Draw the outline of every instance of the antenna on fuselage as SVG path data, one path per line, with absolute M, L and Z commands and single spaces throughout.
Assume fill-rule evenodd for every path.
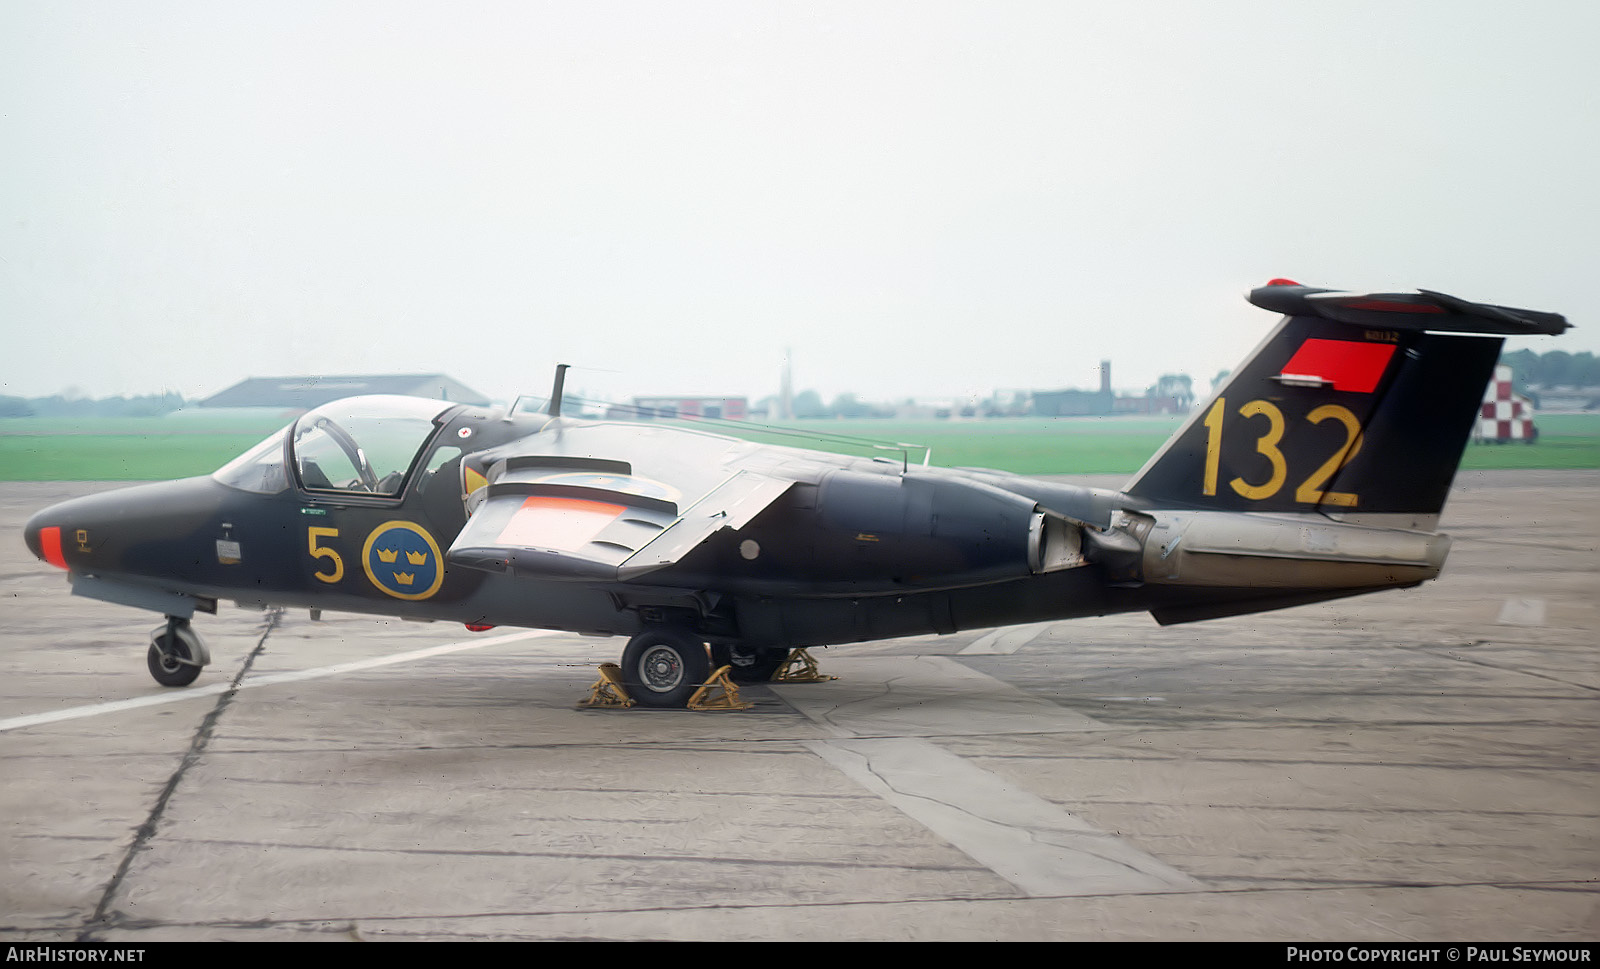
M 561 412 L 565 374 L 571 365 L 563 364 L 557 364 L 555 376 L 549 403 L 547 409 L 547 414 L 552 417 L 559 417 Z

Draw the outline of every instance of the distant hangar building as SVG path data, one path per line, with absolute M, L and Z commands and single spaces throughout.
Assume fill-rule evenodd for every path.
M 444 374 L 413 374 L 409 375 L 337 375 L 250 378 L 201 401 L 199 406 L 210 408 L 268 408 L 285 410 L 306 411 L 344 397 L 375 394 L 413 396 L 481 406 L 492 403 L 488 397 Z

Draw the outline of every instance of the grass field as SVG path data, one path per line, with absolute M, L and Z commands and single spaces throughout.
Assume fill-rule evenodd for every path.
M 840 438 L 912 443 L 932 448 L 932 465 L 952 467 L 986 467 L 1028 474 L 1109 474 L 1134 472 L 1182 422 L 1177 418 L 1068 418 L 938 422 L 870 421 L 805 421 L 767 432 L 739 431 L 740 435 L 767 442 L 860 455 L 900 456 L 899 450 L 878 450 Z M 181 418 L 130 418 L 87 420 L 0 419 L 0 481 L 103 480 L 157 480 L 209 473 L 278 428 L 282 418 Z M 1539 415 L 1540 440 L 1534 444 L 1470 445 L 1461 463 L 1464 468 L 1600 469 L 1600 414 Z M 921 448 L 908 450 L 910 463 L 921 464 Z

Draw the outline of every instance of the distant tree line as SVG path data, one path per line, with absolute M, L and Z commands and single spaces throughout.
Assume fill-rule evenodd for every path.
M 1168 398 L 1175 401 L 1180 411 L 1186 411 L 1195 404 L 1195 395 L 1193 391 L 1193 379 L 1186 373 L 1169 374 L 1160 375 L 1157 383 L 1147 388 L 1146 396 L 1152 398 Z
M 831 404 L 826 403 L 816 390 L 804 390 L 794 395 L 791 405 L 794 419 L 842 418 L 889 418 L 895 416 L 897 410 L 891 405 L 870 403 L 862 400 L 854 393 L 844 393 L 837 396 Z M 778 397 L 770 396 L 761 401 L 757 409 L 764 410 L 770 415 L 775 415 L 779 412 L 780 402 Z
M 1524 349 L 1502 355 L 1500 363 L 1512 367 L 1514 385 L 1520 393 L 1536 387 L 1548 390 L 1560 387 L 1600 387 L 1600 361 L 1593 353 L 1586 351 L 1575 354 L 1554 350 L 1540 354 Z
M 121 396 L 97 399 L 68 395 L 33 398 L 0 395 L 0 417 L 151 417 L 164 415 L 182 407 L 186 401 L 179 393 L 166 392 L 161 394 L 129 397 Z

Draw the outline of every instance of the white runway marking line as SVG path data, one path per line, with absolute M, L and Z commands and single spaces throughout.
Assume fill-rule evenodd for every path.
M 1546 604 L 1544 598 L 1508 598 L 1503 602 L 1496 624 L 1534 627 L 1543 626 L 1546 620 Z
M 463 641 L 369 659 L 304 670 L 248 677 L 238 685 L 238 690 L 314 679 L 419 660 L 441 655 L 555 634 L 550 630 L 527 630 L 489 638 Z M 218 695 L 235 688 L 230 684 L 215 684 L 207 686 L 59 710 L 0 720 L 0 732 L 45 724 Z
M 1031 642 L 1049 628 L 1057 624 L 1053 621 L 1025 625 L 998 628 L 974 641 L 960 651 L 959 655 L 1009 655 Z
M 1047 897 L 1145 893 L 1194 889 L 1201 883 L 1121 840 L 1095 828 L 1049 802 L 925 740 L 905 739 L 815 741 L 807 746 L 833 766 L 1029 896 Z
M 1050 897 L 1182 891 L 1202 887 L 1198 881 L 1112 835 L 1102 832 L 1052 803 L 916 735 L 1002 736 L 1009 733 L 1103 730 L 1098 722 L 941 656 L 840 659 L 832 666 L 845 678 L 823 687 L 783 687 L 777 691 L 797 710 L 835 734 L 835 739 L 812 741 L 806 745 L 821 758 L 1029 896 Z

